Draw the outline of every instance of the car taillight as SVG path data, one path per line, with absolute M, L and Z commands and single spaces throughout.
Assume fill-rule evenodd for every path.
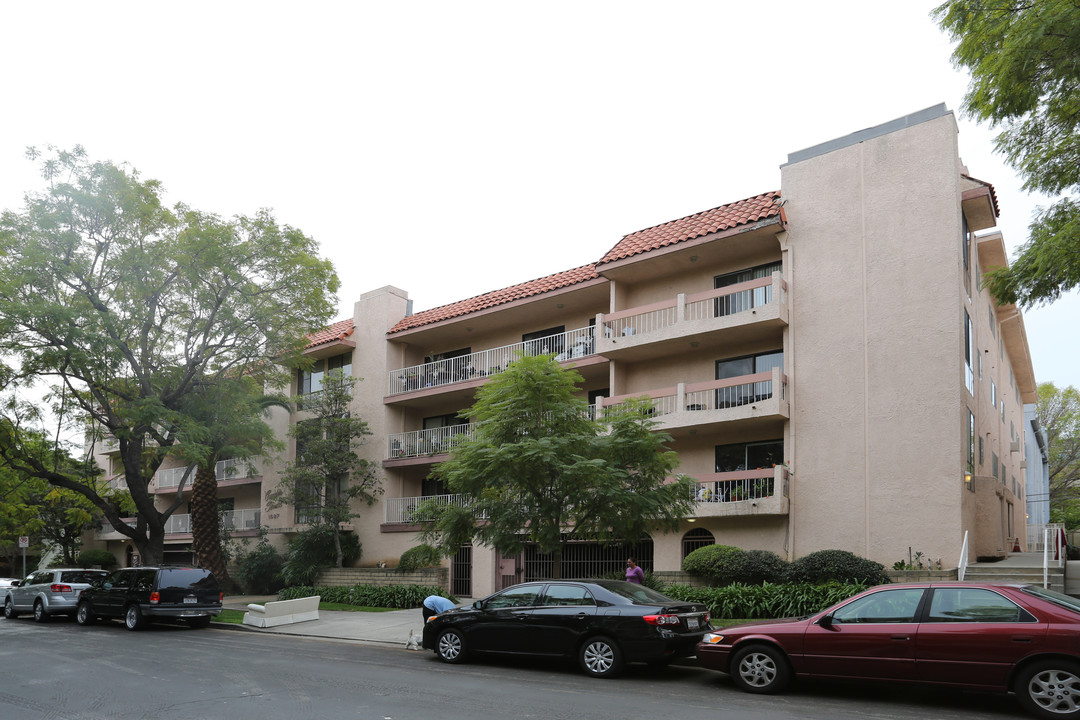
M 159 592 L 155 591 L 150 593 L 150 604 L 158 604 L 160 600 L 160 596 Z
M 70 585 L 61 584 L 57 583 L 50 586 L 50 591 L 54 593 L 69 593 L 73 591 Z
M 675 615 L 647 615 L 642 618 L 649 624 L 658 626 L 671 625 L 678 625 L 680 621 L 679 617 Z
M 223 592 L 220 592 L 219 595 L 219 603 L 223 603 Z

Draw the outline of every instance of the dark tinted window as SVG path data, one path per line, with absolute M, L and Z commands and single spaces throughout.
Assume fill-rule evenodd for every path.
M 156 571 L 152 569 L 144 569 L 134 572 L 135 578 L 133 589 L 137 591 L 148 592 L 154 590 Z
M 128 588 L 134 575 L 134 572 L 130 570 L 117 570 L 107 577 L 104 583 L 104 587 L 109 588 Z
M 61 572 L 60 581 L 66 583 L 91 583 L 98 578 L 107 574 L 103 571 L 83 570 L 70 570 Z
M 217 582 L 213 575 L 202 569 L 172 568 L 159 570 L 159 590 L 164 590 L 168 588 L 178 588 L 182 589 L 193 588 L 217 588 Z
M 936 588 L 932 599 L 928 620 L 932 622 L 968 622 L 1009 623 L 1034 621 L 1033 617 L 1010 600 L 992 591 L 978 588 Z
M 656 605 L 671 604 L 674 600 L 645 586 L 621 581 L 612 581 L 610 582 L 597 582 L 596 584 L 603 588 L 636 604 Z
M 553 584 L 548 587 L 539 605 L 546 606 L 594 606 L 595 602 L 588 590 L 581 586 Z
M 542 586 L 531 586 L 511 588 L 488 599 L 485 603 L 485 608 L 494 609 L 510 607 L 529 607 L 534 605 L 536 600 L 537 595 Z

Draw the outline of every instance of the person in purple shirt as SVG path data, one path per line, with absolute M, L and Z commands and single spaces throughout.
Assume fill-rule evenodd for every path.
M 635 557 L 627 558 L 626 581 L 637 584 L 643 584 L 644 580 L 644 571 L 637 565 Z

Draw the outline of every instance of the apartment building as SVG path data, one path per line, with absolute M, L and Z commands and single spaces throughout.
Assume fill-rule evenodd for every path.
M 362 565 L 393 564 L 418 539 L 413 510 L 424 497 L 456 501 L 431 475 L 453 436 L 472 431 L 458 413 L 471 405 L 478 389 L 521 353 L 550 353 L 584 377 L 580 392 L 597 413 L 634 395 L 652 398 L 657 426 L 671 434 L 684 473 L 697 480 L 694 511 L 677 532 L 630 539 L 616 549 L 577 544 L 563 556 L 573 575 L 621 569 L 627 551 L 639 556 L 647 570 L 677 571 L 687 551 L 714 542 L 772 551 L 790 560 L 827 547 L 849 550 L 891 566 L 913 549 L 956 568 L 966 536 L 970 557 L 1003 557 L 1025 536 L 1025 405 L 1037 397 L 1022 317 L 1015 306 L 998 304 L 979 283 L 983 270 L 1007 263 L 993 186 L 970 175 L 959 158 L 956 119 L 942 105 L 791 154 L 780 171 L 780 188 L 626 235 L 597 260 L 559 273 L 417 313 L 404 290 L 388 286 L 362 295 L 352 316 L 311 337 L 312 369 L 296 373 L 294 393 L 317 392 L 323 373 L 338 367 L 358 378 L 353 408 L 373 430 L 364 451 L 381 465 L 384 493 L 375 507 L 359 506 L 352 527 L 363 544 Z M 454 593 L 473 597 L 544 572 L 543 558 L 532 552 L 506 558 L 492 548 L 466 547 L 449 561 Z M 302 525 L 294 508 L 266 510 L 261 499 L 277 480 L 276 464 L 270 463 L 222 493 L 281 542 Z M 279 411 L 272 422 L 283 438 L 292 419 Z

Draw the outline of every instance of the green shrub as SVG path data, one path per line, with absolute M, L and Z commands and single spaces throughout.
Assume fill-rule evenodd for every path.
M 736 574 L 736 569 L 744 564 L 745 551 L 734 546 L 715 544 L 699 548 L 688 554 L 683 562 L 683 571 L 707 578 L 713 585 L 728 585 L 737 581 Z
M 323 602 L 369 607 L 408 609 L 421 607 L 424 599 L 432 594 L 446 597 L 456 603 L 458 599 L 436 586 L 408 585 L 376 586 L 368 584 L 360 584 L 351 586 L 320 587 L 304 586 L 295 586 L 282 589 L 277 599 L 285 600 L 318 595 Z
M 99 566 L 106 569 L 112 568 L 118 564 L 116 557 L 111 553 L 103 549 L 89 549 L 80 553 L 76 562 L 80 568 L 89 568 L 93 566 Z
M 282 572 L 286 586 L 311 586 L 322 570 L 336 565 L 336 552 L 334 544 L 334 529 L 329 525 L 316 525 L 298 533 L 289 541 L 288 550 Z M 361 545 L 357 536 L 350 532 L 341 532 L 340 537 L 344 566 L 351 566 L 361 557 Z
M 854 595 L 869 587 L 864 584 L 829 583 L 825 584 L 799 583 L 787 583 L 781 584 L 765 583 L 761 585 L 734 584 L 723 587 L 693 587 L 681 584 L 669 585 L 662 591 L 668 596 L 681 601 L 704 603 L 713 619 L 741 618 L 746 619 L 768 619 L 803 616 L 815 613 Z
M 443 558 L 441 551 L 431 545 L 425 544 L 420 544 L 405 551 L 401 556 L 399 560 L 398 569 L 402 571 L 413 571 L 421 568 L 436 567 L 440 566 Z
M 858 556 L 850 552 L 841 550 L 820 550 L 800 558 L 789 565 L 786 578 L 790 582 L 822 583 L 832 581 L 842 583 L 863 583 L 869 585 L 888 583 L 890 579 L 882 564 Z
M 773 552 L 761 550 L 749 550 L 732 556 L 729 561 L 728 567 L 733 583 L 738 583 L 750 585 L 759 585 L 765 583 L 780 583 L 784 581 L 788 567 L 788 563 Z
M 247 594 L 268 594 L 278 591 L 284 584 L 282 573 L 284 561 L 280 554 L 264 537 L 250 552 L 241 552 L 237 554 L 237 569 L 235 578 Z

